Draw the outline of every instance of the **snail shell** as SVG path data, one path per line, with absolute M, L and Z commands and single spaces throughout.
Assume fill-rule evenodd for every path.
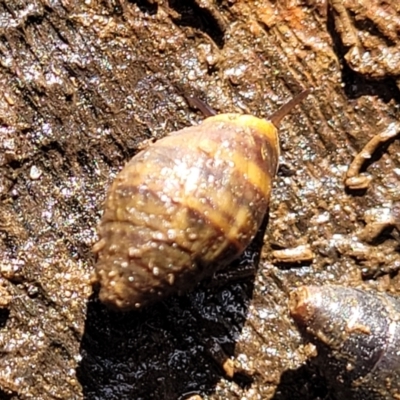
M 304 334 L 316 345 L 318 354 L 315 361 L 322 373 L 326 378 L 337 399 L 362 400 L 379 400 L 400 399 L 400 300 L 383 293 L 365 291 L 360 289 L 337 286 L 325 286 L 319 287 L 305 286 L 296 290 L 291 294 L 290 305 L 291 314 L 303 330 Z
M 96 272 L 100 287 L 99 297 L 103 302 L 116 309 L 140 308 L 172 294 L 189 291 L 201 280 L 228 264 L 242 253 L 254 237 L 267 211 L 273 178 L 278 170 L 279 147 L 276 123 L 295 105 L 307 95 L 307 90 L 283 107 L 272 123 L 249 115 L 223 114 L 207 118 L 200 124 L 170 134 L 133 157 L 116 178 L 108 193 L 103 217 L 98 230 L 100 239 L 93 250 L 98 253 Z

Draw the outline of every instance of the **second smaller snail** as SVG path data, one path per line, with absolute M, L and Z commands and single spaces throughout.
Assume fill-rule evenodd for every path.
M 292 292 L 290 300 L 290 310 L 293 317 L 300 327 L 305 337 L 316 345 L 318 356 L 313 360 L 327 380 L 337 400 L 389 400 L 400 399 L 400 300 L 384 293 L 373 292 L 359 289 L 339 286 L 304 286 Z

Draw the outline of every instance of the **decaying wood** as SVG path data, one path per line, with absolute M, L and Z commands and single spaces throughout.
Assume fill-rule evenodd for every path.
M 400 12 L 393 1 L 371 21 L 362 2 L 355 10 L 353 2 L 286 1 L 117 1 L 35 1 L 0 1 L 0 275 L 1 283 L 0 336 L 0 399 L 183 399 L 193 395 L 208 399 L 297 399 L 330 398 L 324 386 L 304 364 L 309 355 L 287 309 L 288 293 L 297 286 L 334 283 L 359 285 L 361 272 L 391 265 L 385 288 L 394 293 L 398 290 L 398 232 L 381 231 L 372 241 L 354 235 L 370 223 L 363 218 L 368 208 L 391 208 L 399 199 L 399 141 L 387 141 L 373 156 L 366 167 L 373 178 L 364 194 L 346 192 L 344 182 L 349 165 L 359 151 L 377 134 L 399 117 L 398 65 L 379 63 L 380 53 L 360 64 L 348 55 L 379 42 L 380 50 L 387 44 L 389 57 L 399 43 L 398 31 L 384 28 L 381 16 L 386 13 L 397 27 Z M 91 251 L 107 188 L 117 173 L 146 140 L 156 140 L 171 131 L 196 123 L 204 117 L 188 107 L 185 96 L 197 96 L 219 112 L 241 112 L 268 117 L 302 88 L 313 88 L 313 94 L 280 127 L 282 155 L 257 275 L 238 282 L 203 285 L 187 296 L 175 297 L 139 313 L 116 314 L 103 307 L 92 293 L 90 278 L 95 260 Z M 272 250 L 307 246 L 315 259 L 287 268 L 273 264 Z M 250 249 L 233 269 L 253 264 L 258 252 Z M 351 253 L 355 240 L 364 249 L 362 261 Z M 359 37 L 356 29 L 363 29 L 362 44 L 349 40 Z M 371 68 L 376 65 L 387 66 L 374 74 Z

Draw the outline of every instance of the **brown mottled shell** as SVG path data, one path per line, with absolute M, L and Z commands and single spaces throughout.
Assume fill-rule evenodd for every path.
M 93 249 L 99 254 L 96 269 L 101 288 L 99 295 L 101 300 L 114 308 L 123 309 L 139 308 L 172 294 L 188 291 L 201 280 L 228 264 L 243 252 L 255 235 L 267 210 L 271 188 L 271 181 L 277 170 L 279 148 L 276 128 L 272 123 L 248 115 L 223 114 L 205 119 L 201 124 L 172 133 L 136 155 L 117 176 L 109 191 L 102 220 L 98 231 L 100 240 Z

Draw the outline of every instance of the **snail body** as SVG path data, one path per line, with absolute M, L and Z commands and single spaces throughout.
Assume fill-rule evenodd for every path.
M 292 315 L 304 332 L 305 336 L 316 345 L 318 354 L 314 361 L 326 379 L 337 399 L 362 400 L 387 400 L 400 398 L 400 301 L 390 295 L 353 288 L 337 286 L 324 286 L 320 287 L 306 286 L 298 289 L 291 294 L 290 309 Z
M 153 303 L 174 293 L 182 293 L 190 290 L 201 280 L 228 264 L 242 253 L 255 235 L 267 210 L 272 182 L 277 170 L 279 154 L 277 130 L 274 123 L 248 115 L 230 114 L 221 114 L 207 118 L 199 125 L 186 128 L 166 136 L 133 157 L 116 178 L 108 192 L 103 217 L 98 230 L 100 240 L 93 248 L 98 254 L 96 272 L 100 287 L 99 297 L 105 303 L 114 308 L 123 310 L 137 308 Z M 303 92 L 289 103 L 275 118 L 278 122 L 292 107 L 304 98 L 307 93 Z

